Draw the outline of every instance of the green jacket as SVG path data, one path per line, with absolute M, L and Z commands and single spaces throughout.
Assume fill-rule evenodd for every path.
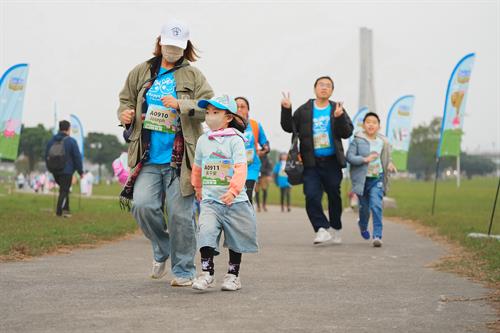
M 184 197 L 195 193 L 190 181 L 192 165 L 194 161 L 195 147 L 197 140 L 203 132 L 201 125 L 205 118 L 205 111 L 197 106 L 198 101 L 202 99 L 210 99 L 214 95 L 212 89 L 201 71 L 190 65 L 186 59 L 183 63 L 189 65 L 181 68 L 174 72 L 177 96 L 180 110 L 180 118 L 185 144 L 185 148 L 180 175 L 181 192 Z M 128 149 L 128 163 L 131 168 L 136 166 L 144 152 L 141 133 L 142 129 L 142 120 L 141 113 L 144 93 L 147 86 L 145 82 L 154 76 L 162 58 L 156 57 L 138 65 L 129 73 L 124 86 L 119 95 L 120 104 L 117 112 L 119 120 L 121 112 L 127 109 L 132 109 L 136 111 Z

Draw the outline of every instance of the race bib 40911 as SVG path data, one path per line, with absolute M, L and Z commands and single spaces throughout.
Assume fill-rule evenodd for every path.
M 230 159 L 218 159 L 216 160 L 207 160 L 203 163 L 202 170 L 202 185 L 228 186 L 231 180 L 232 162 Z

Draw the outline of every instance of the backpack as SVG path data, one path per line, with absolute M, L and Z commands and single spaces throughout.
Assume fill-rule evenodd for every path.
M 66 164 L 66 153 L 64 147 L 64 142 L 67 137 L 60 140 L 56 140 L 49 149 L 46 162 L 47 168 L 51 173 L 59 173 L 63 171 Z
M 254 143 L 256 151 L 258 151 L 259 130 L 259 126 L 258 122 L 252 119 L 249 119 L 249 121 L 252 131 L 254 138 Z

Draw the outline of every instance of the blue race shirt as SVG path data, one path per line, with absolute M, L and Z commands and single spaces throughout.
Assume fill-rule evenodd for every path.
M 149 162 L 155 164 L 163 164 L 170 163 L 171 159 L 175 133 L 157 131 L 153 130 L 151 132 L 150 151 Z M 176 89 L 176 84 L 173 72 L 162 76 L 155 80 L 152 86 L 148 91 L 146 95 L 146 100 L 148 105 L 148 109 L 152 107 L 164 107 L 161 98 L 167 96 L 172 96 L 177 98 Z M 167 69 L 161 67 L 159 74 L 165 73 Z M 176 112 L 174 109 L 172 112 Z
M 244 135 L 248 141 L 245 142 L 245 146 L 247 161 L 248 169 L 247 180 L 257 180 L 260 172 L 261 165 L 261 161 L 257 153 L 255 144 L 255 140 L 250 122 L 249 121 L 247 127 L 245 130 Z M 258 123 L 259 133 L 258 143 L 262 146 L 268 143 L 268 141 L 263 129 L 260 123 Z
M 331 128 L 331 106 L 329 103 L 327 107 L 320 109 L 316 106 L 316 103 L 314 103 L 313 112 L 313 131 L 314 153 L 316 157 L 326 157 L 331 156 L 335 154 L 335 150 L 333 140 Z
M 275 173 L 275 177 L 276 185 L 280 188 L 284 188 L 291 187 L 291 185 L 288 181 L 288 177 L 286 173 L 285 174 L 285 169 L 286 161 L 278 161 L 275 166 L 273 172 L 274 175 Z

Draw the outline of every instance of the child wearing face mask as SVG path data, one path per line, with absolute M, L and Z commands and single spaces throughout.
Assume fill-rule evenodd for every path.
M 354 138 L 350 143 L 346 158 L 350 165 L 350 172 L 352 184 L 352 191 L 359 197 L 359 219 L 358 223 L 362 238 L 366 240 L 370 240 L 370 233 L 368 230 L 368 224 L 371 212 L 373 223 L 373 238 L 372 243 L 374 247 L 382 247 L 382 232 L 383 228 L 382 221 L 383 197 L 387 189 L 389 171 L 395 173 L 396 169 L 391 160 L 391 147 L 386 137 L 379 133 L 380 125 L 380 120 L 378 115 L 372 112 L 368 112 L 363 119 L 363 130 L 356 133 Z
M 224 247 L 229 248 L 229 262 L 228 269 L 220 289 L 230 291 L 240 290 L 241 284 L 239 273 L 242 253 L 252 253 L 257 252 L 258 248 L 256 236 L 256 219 L 253 207 L 250 203 L 245 190 L 245 184 L 247 173 L 247 163 L 243 132 L 247 125 L 244 119 L 238 116 L 236 102 L 226 94 L 212 99 L 199 101 L 198 106 L 206 109 L 205 121 L 210 130 L 199 138 L 197 143 L 191 181 L 196 193 L 196 198 L 201 201 L 201 211 L 199 219 L 198 247 L 200 251 L 202 272 L 192 284 L 192 289 L 203 290 L 215 286 L 214 267 L 214 256 L 218 254 L 219 242 L 222 232 L 224 232 Z

